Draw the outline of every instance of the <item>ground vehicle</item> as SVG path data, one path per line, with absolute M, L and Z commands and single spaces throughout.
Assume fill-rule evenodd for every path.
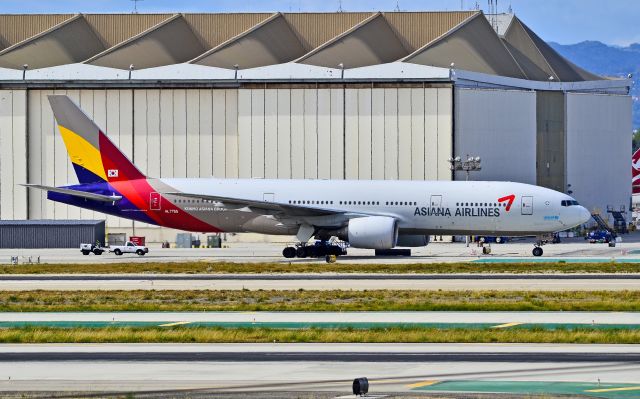
M 98 244 L 90 244 L 82 243 L 80 246 L 81 253 L 84 255 L 90 255 L 88 254 L 93 253 L 96 255 L 101 255 L 102 253 L 107 251 L 107 248 L 103 247 L 102 247 Z
M 615 243 L 615 238 L 609 231 L 603 230 L 595 230 L 590 232 L 585 238 L 591 243 Z
M 121 246 L 113 246 L 109 248 L 109 251 L 114 253 L 116 255 L 121 255 L 124 253 L 134 253 L 140 256 L 143 256 L 150 251 L 148 249 L 146 246 L 136 246 L 133 242 L 129 241 L 125 245 Z
M 492 243 L 496 243 L 498 244 L 505 243 L 509 241 L 508 237 L 499 236 L 493 237 L 495 236 L 476 236 L 474 240 L 476 241 L 474 242 Z
M 320 240 L 316 240 L 314 244 L 308 245 L 287 246 L 283 251 L 283 256 L 286 258 L 292 258 L 297 257 L 301 258 L 312 257 L 316 257 L 339 256 L 346 255 L 347 251 L 347 244 L 343 242 L 333 242 Z

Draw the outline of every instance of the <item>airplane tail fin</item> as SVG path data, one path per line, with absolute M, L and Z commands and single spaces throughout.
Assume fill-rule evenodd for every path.
M 145 177 L 125 155 L 119 150 L 90 118 L 66 95 L 50 95 L 48 98 L 54 114 L 60 132 L 79 181 L 81 184 L 91 183 L 141 179 Z
M 640 149 L 637 149 L 632 156 L 632 194 L 640 194 Z

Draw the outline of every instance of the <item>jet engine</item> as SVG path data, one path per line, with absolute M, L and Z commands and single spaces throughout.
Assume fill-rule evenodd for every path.
M 345 234 L 344 229 L 340 238 L 347 240 L 351 247 L 369 249 L 389 249 L 395 246 L 398 239 L 398 223 L 395 218 L 383 216 L 371 216 L 351 219 L 350 218 Z
M 399 235 L 396 246 L 401 247 L 423 247 L 428 245 L 429 241 L 429 235 L 407 235 L 403 234 Z

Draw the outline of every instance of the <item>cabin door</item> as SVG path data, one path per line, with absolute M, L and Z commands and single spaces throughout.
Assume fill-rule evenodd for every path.
M 432 208 L 440 208 L 442 204 L 442 195 L 431 195 L 430 206 Z
M 524 215 L 532 215 L 533 213 L 533 197 L 531 196 L 524 196 L 522 197 L 521 208 L 521 214 Z

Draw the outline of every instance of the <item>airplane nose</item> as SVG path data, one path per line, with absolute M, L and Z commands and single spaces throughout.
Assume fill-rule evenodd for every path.
M 583 206 L 579 206 L 580 224 L 583 224 L 589 221 L 592 217 L 591 213 L 584 207 Z

